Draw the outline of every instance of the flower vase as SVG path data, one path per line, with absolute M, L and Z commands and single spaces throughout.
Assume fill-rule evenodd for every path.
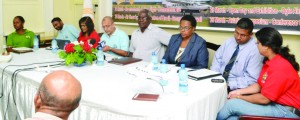
M 77 67 L 81 67 L 86 65 L 86 61 L 84 61 L 84 62 L 80 64 L 74 63 L 72 64 Z

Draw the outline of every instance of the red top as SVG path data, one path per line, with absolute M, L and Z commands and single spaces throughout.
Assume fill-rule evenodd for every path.
M 91 34 L 87 37 L 83 36 L 83 34 L 81 31 L 78 38 L 78 42 L 82 42 L 81 41 L 85 42 L 89 42 L 90 39 L 95 39 L 96 40 L 95 45 L 94 43 L 92 47 L 95 48 L 97 47 L 99 42 L 100 42 L 100 37 L 99 37 L 97 32 L 94 30 L 93 30 Z
M 281 56 L 280 55 L 276 55 L 273 59 L 269 60 L 263 65 L 262 70 L 258 79 L 257 82 L 261 87 L 261 94 L 263 95 L 272 101 L 286 106 L 292 106 L 298 109 L 300 109 L 300 80 L 297 72 L 289 62 Z

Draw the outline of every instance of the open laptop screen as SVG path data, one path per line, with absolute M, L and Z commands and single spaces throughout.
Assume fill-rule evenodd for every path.
M 70 43 L 70 40 L 56 39 L 58 48 L 63 50 L 65 45 L 66 44 Z

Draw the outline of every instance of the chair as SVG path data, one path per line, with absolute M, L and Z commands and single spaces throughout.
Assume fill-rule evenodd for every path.
M 259 116 L 245 115 L 243 115 L 239 117 L 239 120 L 300 120 L 300 118 L 288 118 L 274 117 Z M 292 109 L 288 109 L 297 115 L 300 116 L 300 110 L 293 108 Z
M 244 115 L 243 115 L 239 117 L 239 120 L 300 120 L 300 118 L 288 118 L 274 117 L 259 116 Z
M 101 39 L 101 36 L 104 34 L 102 33 L 98 33 L 98 35 Z
M 219 45 L 214 43 L 208 42 L 206 42 L 206 46 L 208 50 L 209 54 L 209 60 L 208 67 L 210 67 L 212 63 L 212 61 L 214 57 L 215 51 L 221 46 Z
M 214 43 L 208 42 L 206 42 L 206 44 L 207 48 L 208 48 L 215 51 L 221 46 L 219 45 Z
M 131 39 L 131 35 L 128 35 L 129 39 L 130 41 Z

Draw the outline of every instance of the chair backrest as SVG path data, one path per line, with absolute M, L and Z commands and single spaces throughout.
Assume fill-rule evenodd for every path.
M 131 39 L 131 35 L 128 35 L 129 39 L 130 41 Z
M 98 35 L 101 39 L 101 36 L 104 34 L 102 33 L 98 33 Z
M 212 63 L 212 61 L 214 57 L 215 51 L 221 46 L 219 45 L 214 43 L 208 42 L 206 42 L 206 46 L 208 50 L 209 54 L 209 60 L 208 67 L 210 67 Z

